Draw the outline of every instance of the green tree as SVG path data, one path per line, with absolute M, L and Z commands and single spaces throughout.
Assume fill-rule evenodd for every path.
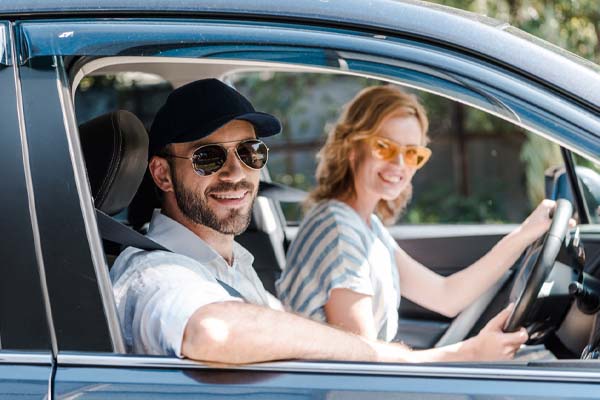
M 516 27 L 590 60 L 596 63 L 600 63 L 600 6 L 597 0 L 431 0 L 432 2 L 450 6 L 486 15 L 509 23 Z
M 430 0 L 433 2 L 482 14 L 507 22 L 516 27 L 596 63 L 600 63 L 600 5 L 597 0 Z M 528 142 L 522 147 L 521 158 L 527 165 L 526 175 L 530 200 L 535 204 L 544 197 L 543 171 L 548 167 L 562 162 L 558 147 L 552 143 L 535 135 L 528 135 Z

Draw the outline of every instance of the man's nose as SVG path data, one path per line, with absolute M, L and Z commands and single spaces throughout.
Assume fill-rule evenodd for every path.
M 239 159 L 235 153 L 235 150 L 231 149 L 232 150 L 228 150 L 227 158 L 225 163 L 219 171 L 219 179 L 235 182 L 242 180 L 244 177 L 244 167 Z

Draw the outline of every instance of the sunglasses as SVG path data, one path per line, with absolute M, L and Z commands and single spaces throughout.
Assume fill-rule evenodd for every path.
M 395 160 L 401 154 L 405 165 L 417 169 L 421 168 L 429 159 L 432 153 L 430 149 L 424 146 L 417 146 L 413 145 L 405 146 L 400 145 L 392 140 L 379 136 L 370 136 L 365 139 L 371 148 L 373 155 L 377 158 L 387 161 Z
M 208 176 L 217 172 L 226 163 L 229 151 L 223 144 L 232 143 L 237 141 L 230 142 L 213 143 L 200 146 L 194 150 L 191 157 L 186 157 L 170 154 L 164 154 L 164 156 L 191 160 L 194 171 L 201 176 Z M 268 148 L 265 143 L 257 139 L 249 139 L 238 142 L 234 148 L 234 152 L 238 159 L 247 167 L 254 170 L 259 170 L 266 165 L 268 158 Z

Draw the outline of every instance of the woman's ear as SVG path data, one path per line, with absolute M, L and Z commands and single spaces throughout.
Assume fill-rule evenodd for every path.
M 351 164 L 354 164 L 357 158 L 357 151 L 356 147 L 351 147 L 348 152 L 348 156 L 347 157 Z
M 166 159 L 158 156 L 153 156 L 150 161 L 148 167 L 151 175 L 157 187 L 164 192 L 173 192 L 173 185 L 171 177 L 170 165 Z

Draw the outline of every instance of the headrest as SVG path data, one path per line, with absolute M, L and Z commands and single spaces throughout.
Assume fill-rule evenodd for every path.
M 80 139 L 85 159 L 95 207 L 110 215 L 114 215 L 128 206 L 136 192 L 147 168 L 148 135 L 141 121 L 133 114 L 127 111 L 116 111 L 98 117 L 83 124 L 79 127 Z

